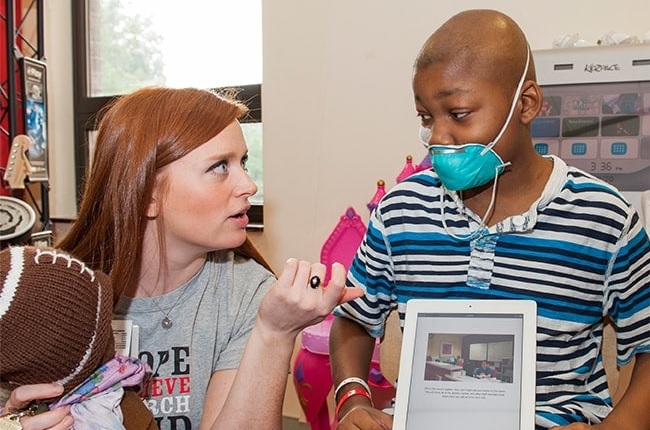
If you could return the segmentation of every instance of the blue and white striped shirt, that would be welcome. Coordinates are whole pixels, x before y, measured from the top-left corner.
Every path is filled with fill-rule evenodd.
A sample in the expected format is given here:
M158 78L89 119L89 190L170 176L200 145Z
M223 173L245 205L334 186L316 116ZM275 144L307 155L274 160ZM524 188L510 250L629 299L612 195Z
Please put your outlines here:
M525 213L508 218L484 230L471 240L458 240L451 236L466 236L480 228L481 218L465 207L456 193L444 192L436 175L431 171L420 172L397 184L382 200L371 216L367 233L350 267L347 284L365 288L366 296L338 307L334 313L359 321L375 338L383 334L385 317L396 306L403 324L406 302L412 298L459 299L534 299L537 303L537 429L577 422L600 422L612 409L602 357L603 318L608 315L617 326L617 363L624 366L637 353L650 353L650 241L637 213L614 187L553 157L554 169L539 200Z

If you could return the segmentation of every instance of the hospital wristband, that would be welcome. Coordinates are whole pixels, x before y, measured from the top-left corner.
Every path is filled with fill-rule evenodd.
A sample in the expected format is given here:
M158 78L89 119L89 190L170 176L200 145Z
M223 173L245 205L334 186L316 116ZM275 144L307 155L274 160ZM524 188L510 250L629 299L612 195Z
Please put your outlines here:
M361 395L369 399L372 406L372 400L369 392L363 389L354 389L345 393L338 402L336 407L335 414L337 421L340 419L339 414L340 410L342 406L347 400L356 395Z
M365 388L365 389L368 393L372 393L368 384L364 379L357 377L348 377L339 383L334 392L334 399L336 399L339 393L344 386L351 383L356 383L360 385Z

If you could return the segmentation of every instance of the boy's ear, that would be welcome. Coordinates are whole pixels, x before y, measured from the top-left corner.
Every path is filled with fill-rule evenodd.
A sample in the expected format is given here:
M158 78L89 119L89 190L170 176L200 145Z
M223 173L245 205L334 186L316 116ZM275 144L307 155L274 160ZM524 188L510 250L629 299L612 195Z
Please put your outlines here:
M527 125L531 123L540 112L543 102L543 94L540 86L534 81L528 80L524 82L522 94L522 110L520 118L522 123Z

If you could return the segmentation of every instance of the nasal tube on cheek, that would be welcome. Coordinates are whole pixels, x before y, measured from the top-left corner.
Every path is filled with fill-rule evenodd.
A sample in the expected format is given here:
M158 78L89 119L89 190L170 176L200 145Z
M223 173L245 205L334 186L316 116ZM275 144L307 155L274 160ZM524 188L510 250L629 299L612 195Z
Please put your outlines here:
M431 129L424 126L420 126L419 133L419 135L420 141L426 146L424 147L428 147L432 135L432 131Z

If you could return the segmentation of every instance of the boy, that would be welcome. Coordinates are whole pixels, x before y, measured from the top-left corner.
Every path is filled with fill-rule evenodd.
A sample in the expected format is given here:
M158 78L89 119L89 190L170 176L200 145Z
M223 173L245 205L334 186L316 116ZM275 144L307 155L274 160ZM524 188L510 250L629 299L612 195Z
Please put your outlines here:
M650 429L650 294L650 242L637 213L612 186L567 165L557 157L542 157L534 151L529 127L543 105L543 95L536 81L532 56L524 33L511 18L492 10L470 10L452 17L426 41L415 62L413 81L416 109L421 120L421 137L431 154L433 169L410 176L387 194L371 216L367 234L350 268L347 284L365 288L366 295L338 308L330 336L330 349L339 423L337 430L391 428L391 417L372 408L361 375L366 375L375 339L383 334L385 318L395 306L402 320L409 298L485 299L489 298L535 299L538 307L536 427L581 429L603 422L598 428ZM608 314L616 324L618 361L621 366L637 357L631 384L618 405L613 410L602 359L603 317Z

